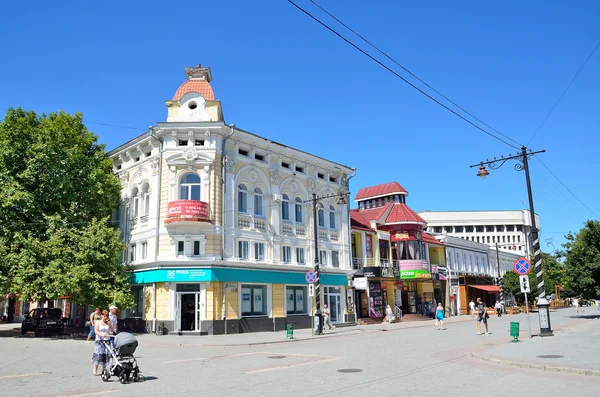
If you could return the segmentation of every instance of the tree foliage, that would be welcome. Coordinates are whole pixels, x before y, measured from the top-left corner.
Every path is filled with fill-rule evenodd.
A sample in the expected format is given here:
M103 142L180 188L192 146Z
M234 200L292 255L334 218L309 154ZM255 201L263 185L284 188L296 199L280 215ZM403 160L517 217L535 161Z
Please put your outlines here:
M525 297L520 288L520 276L516 272L512 271L504 274L502 282L503 288L506 294L513 295L518 303L522 303L525 301ZM528 301L532 303L537 294L537 283L536 279L535 272L530 272L528 276L529 280L530 288L531 293L528 293Z
M109 216L118 205L121 184L112 172L112 162L105 154L103 145L99 144L95 135L84 126L81 114L71 115L62 112L43 115L19 109L9 109L0 126L0 238L0 254L3 259L0 263L0 291L16 294L19 298L43 301L68 295L73 303L101 305L117 302L122 308L132 303L128 282L129 271L121 264L120 255L124 248L119 239L119 231L108 223Z
M570 233L566 235L567 242L563 244L565 251L565 276L567 289L572 293L587 299L592 299L600 297L600 222L596 220L588 220L585 225L578 233L574 235Z

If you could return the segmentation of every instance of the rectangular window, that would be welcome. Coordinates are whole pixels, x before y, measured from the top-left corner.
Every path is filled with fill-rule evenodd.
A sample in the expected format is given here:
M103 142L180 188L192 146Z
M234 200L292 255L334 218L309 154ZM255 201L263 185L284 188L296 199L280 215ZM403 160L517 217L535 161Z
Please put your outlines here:
M178 142L178 146L187 146L188 144L188 140L179 140Z
M262 195L256 194L254 196L254 212L256 216L261 217L263 216L263 210Z
M302 215L302 204L297 202L295 204L295 217L296 223L301 223L303 222Z
M297 314L307 314L308 312L307 295L308 297L307 287L286 286L286 311L288 315Z
M476 232L482 232L484 231L484 227L482 226L476 226Z
M455 233L462 233L463 231L463 226L456 226L455 229Z
M486 227L486 232L494 232L495 230L494 226L493 225L489 225L487 226Z
M238 191L238 211L242 213L247 213L247 192L245 191L240 191L242 190Z
M442 233L442 227L440 226L436 226L432 229L434 229L434 233Z
M203 140L195 140L195 146L204 146L205 141Z
M255 154L255 159L261 161L265 161L265 156L260 154Z
M319 227L325 227L325 217L324 210L323 208L319 208L318 211L318 223Z
M476 240L479 244L480 240L480 237L478 236L477 235Z
M282 261L285 263L290 263L292 262L291 253L291 247L289 246L282 246Z
M136 286L131 288L131 290L134 300L134 304L128 311L128 317L143 317L143 310L144 306L143 299L144 295L142 286Z
M248 259L248 241L245 241L242 240L238 241L238 253L237 257L240 259Z
M178 241L177 244L177 256L182 256L185 254L184 249L185 245L184 241Z
M143 260L147 259L147 242L143 242L141 245L141 259Z
M248 150L240 149L238 149L238 153L241 155L245 156L249 156L249 154Z
M136 260L136 244L132 244L130 247L130 262L135 262Z
M147 158L150 157L152 153L151 152L147 152L143 155Z
M466 232L471 233L472 233L474 229L473 226L466 226L465 229Z
M267 308L267 287L263 285L253 285L241 284L241 290L242 316L264 316L268 315Z
M193 244L193 256L200 256L201 252L200 251L200 241L194 241Z
M329 216L329 220L330 224L329 225L330 229L336 229L336 215L334 211L330 211Z
M322 266L326 266L328 265L327 256L327 251L323 250L320 250L319 253L319 259L320 263Z
M517 242L521 243L519 242L521 241L520 238L522 236L518 235L517 235Z
M507 225L506 227L506 231L511 232L513 232L515 228L514 225Z
M337 178L333 177L330 176L329 180L331 181L329 182L337 183Z
M487 242L489 245L490 241L490 236L487 236Z
M445 228L444 226L444 231L447 233L452 233L452 231L453 227L451 226L446 226Z
M135 157L134 160L134 162L139 162L140 161L140 157Z
M284 168L290 169L290 164L286 162L282 162L281 165Z
M339 251L332 251L331 254L332 267L335 268L339 268Z
M499 232L504 232L505 230L504 225L497 225L496 227L496 231Z
M288 221L290 220L289 207L289 201L282 201L282 219Z
M522 225L518 225L517 224L516 229L518 232L522 232L523 230L523 229Z
M506 241L506 236L502 236L502 242L505 243Z
M317 176L318 174L318 178L323 179L325 179L325 175L322 173L318 173Z
M296 172L304 173L304 168L299 166L296 166L295 168Z
M255 249L255 251L254 256L256 261L264 261L264 243L255 243L254 247Z
M296 249L296 255L297 263L300 264L305 264L304 252L304 248L300 247L299 247L297 248Z

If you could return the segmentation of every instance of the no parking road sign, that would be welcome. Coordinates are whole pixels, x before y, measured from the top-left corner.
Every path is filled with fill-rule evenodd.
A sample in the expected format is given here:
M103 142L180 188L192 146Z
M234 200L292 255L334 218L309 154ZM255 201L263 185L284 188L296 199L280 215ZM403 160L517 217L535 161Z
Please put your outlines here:
M517 274L522 275L528 275L531 270L531 265L530 261L526 258L518 258L514 263L514 270Z
M305 278L308 283L311 284L316 282L318 277L316 272L311 270L312 271L307 271L306 274Z

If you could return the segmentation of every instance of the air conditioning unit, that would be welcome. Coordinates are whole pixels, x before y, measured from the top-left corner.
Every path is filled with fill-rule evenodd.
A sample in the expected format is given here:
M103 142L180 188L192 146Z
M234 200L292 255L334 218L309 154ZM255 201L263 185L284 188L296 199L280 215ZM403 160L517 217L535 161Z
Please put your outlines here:
M278 194L273 194L273 201L276 202L281 202L282 200L282 195Z

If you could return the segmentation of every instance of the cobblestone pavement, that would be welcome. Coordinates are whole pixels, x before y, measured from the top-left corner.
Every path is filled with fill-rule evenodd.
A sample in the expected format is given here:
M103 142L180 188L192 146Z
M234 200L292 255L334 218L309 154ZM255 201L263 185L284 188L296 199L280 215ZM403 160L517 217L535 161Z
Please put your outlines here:
M551 313L555 337L528 339L525 315L496 317L490 319L490 335L475 336L475 320L467 316L449 319L445 330L437 331L432 322L366 326L332 330L324 337L311 337L309 330L301 330L295 333L298 339L286 341L284 332L210 337L140 335L137 357L147 381L122 385L113 379L107 383L92 375L90 362L93 346L79 339L34 338L8 336L7 325L0 326L0 391L0 395L23 396L193 396L200 395L223 396L315 396L337 394L348 396L424 396L441 394L445 397L485 395L492 396L522 395L533 396L561 395L598 396L598 376L546 371L533 368L523 368L487 361L480 358L497 358L510 362L526 361L540 364L600 369L598 338L600 330L600 321L593 312L576 314L571 309ZM511 344L508 330L510 321L520 321L522 343ZM537 314L531 314L531 322L536 334ZM540 355L560 355L564 357L543 359Z

